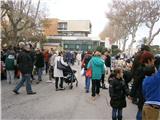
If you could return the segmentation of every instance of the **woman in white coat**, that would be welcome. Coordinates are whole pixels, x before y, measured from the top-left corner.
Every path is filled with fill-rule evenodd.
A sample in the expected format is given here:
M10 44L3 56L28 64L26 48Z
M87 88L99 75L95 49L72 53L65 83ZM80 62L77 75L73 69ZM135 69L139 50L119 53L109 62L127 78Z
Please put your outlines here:
M54 70L55 84L56 91L60 90L59 89L63 90L64 89L63 84L63 76L64 78L63 74L63 70L58 69L57 66L57 61L61 61L62 64L66 66L68 66L68 64L64 62L63 58L63 54L64 53L60 52L59 51L58 56L55 57L55 59L54 64L55 62ZM59 87L61 88L58 88L58 84L60 78L60 84Z

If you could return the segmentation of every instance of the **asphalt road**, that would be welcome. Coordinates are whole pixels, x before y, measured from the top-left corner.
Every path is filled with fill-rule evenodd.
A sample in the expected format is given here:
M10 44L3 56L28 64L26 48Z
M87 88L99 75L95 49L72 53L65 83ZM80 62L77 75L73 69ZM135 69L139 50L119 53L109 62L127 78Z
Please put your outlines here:
M1 105L2 115L1 115L3 120L23 119L24 120L32 119L40 120L38 119L44 120L48 120L48 119L52 120L55 119L64 120L62 119L71 120L76 120L85 119L92 120L92 119L96 120L100 120L104 119L107 120L111 120L111 110L112 110L109 103L110 99L109 97L108 90L102 90L101 88L100 96L97 96L95 101L94 102L91 98L91 93L85 93L84 84L84 79L80 74L80 66L76 65L72 67L77 70L76 76L77 76L79 83L77 88L74 83L74 85L72 90L70 90L66 83L63 85L67 88L65 90L61 91L55 91L55 88L54 83L46 83L47 79L48 81L48 76L44 74L43 80L40 84L36 84L36 82L33 82L32 86L33 90L37 92L37 94L33 95L27 95L26 92L25 87L22 87L19 92L21 93L19 95L15 95L12 91L16 84L16 83L12 85L7 84L5 80L4 79L1 83ZM130 102L132 101L127 100L127 106L123 111L124 120L135 120L136 113L137 109L137 107Z

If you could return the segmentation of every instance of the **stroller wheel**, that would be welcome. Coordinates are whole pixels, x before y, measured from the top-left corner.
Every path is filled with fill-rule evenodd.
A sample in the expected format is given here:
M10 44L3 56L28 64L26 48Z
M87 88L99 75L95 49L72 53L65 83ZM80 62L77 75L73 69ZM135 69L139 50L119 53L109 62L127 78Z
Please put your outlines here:
M74 87L71 85L70 88L71 89Z

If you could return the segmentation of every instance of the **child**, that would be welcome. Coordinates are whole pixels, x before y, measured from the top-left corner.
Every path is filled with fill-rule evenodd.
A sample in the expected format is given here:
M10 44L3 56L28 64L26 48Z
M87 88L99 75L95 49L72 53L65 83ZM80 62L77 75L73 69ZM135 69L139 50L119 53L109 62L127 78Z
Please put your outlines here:
M122 120L122 110L125 106L126 108L126 95L130 94L129 93L129 91L123 79L123 73L122 69L118 68L117 68L113 71L115 72L110 75L113 76L108 79L110 79L109 82L110 86L109 84L109 93L111 98L110 103L111 107L113 108L112 111L112 120Z

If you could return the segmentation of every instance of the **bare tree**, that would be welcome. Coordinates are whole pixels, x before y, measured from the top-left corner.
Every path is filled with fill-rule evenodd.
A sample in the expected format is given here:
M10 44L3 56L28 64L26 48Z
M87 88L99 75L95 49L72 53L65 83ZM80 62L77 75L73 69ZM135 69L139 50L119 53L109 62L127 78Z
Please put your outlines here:
M113 4L110 12L108 13L107 14L107 19L108 17L110 21L114 21L114 25L115 23L118 27L118 29L121 29L122 35L123 36L125 35L124 39L123 37L124 43L123 50L125 50L125 44L128 39L129 35L131 35L131 42L128 48L131 49L133 45L136 41L135 42L136 33L139 27L144 21L144 9L142 5L143 5L141 1L131 0L133 1L123 0L113 0ZM118 32L117 34L119 34Z
M101 37L105 37L105 36L109 37L112 43L114 43L119 40L122 41L122 46L123 44L122 51L126 50L125 49L125 46L128 39L128 31L126 29L125 30L121 24L117 24L112 21L109 22L109 23L105 28L100 35Z
M155 26L158 21L159 23L160 17L160 0L152 0L148 1L143 1L144 5L143 3L144 6L143 6L145 10L145 16L144 14L145 19L145 23L147 27L148 29L149 27L149 35L148 35L146 44L149 45L150 45L153 40L154 40L155 36L157 36L160 32L160 25L158 28L156 32L154 34L153 31Z
M12 43L16 44L19 40L18 40L21 33L22 32L28 29L34 28L36 25L36 19L38 16L39 7L40 3L40 0L39 1L36 8L33 5L31 0L17 0L19 1L11 0L6 0L8 1L4 1L1 6L2 10L5 11L2 17L2 14L1 17L5 18L3 20L4 23L8 22L7 23L7 25L10 30L4 30L8 27L4 27L6 24L2 25L3 31L4 33L8 32L7 33L10 37L3 35L7 38L5 39L9 39L13 42ZM6 16L7 17L3 17L3 16Z

